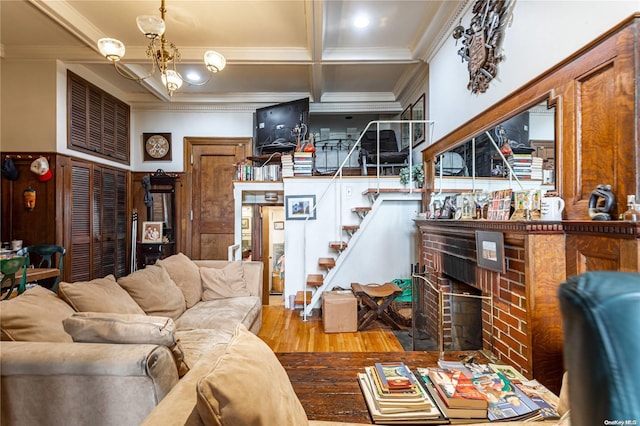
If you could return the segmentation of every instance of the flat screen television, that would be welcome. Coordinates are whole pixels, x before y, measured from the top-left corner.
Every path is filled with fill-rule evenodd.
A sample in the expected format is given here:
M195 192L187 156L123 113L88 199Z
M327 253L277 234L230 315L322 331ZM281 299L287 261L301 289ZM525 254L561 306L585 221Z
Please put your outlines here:
M309 97L297 100L278 104L262 108L256 110L255 120L254 145L254 153L257 155L274 153L275 152L289 152L294 150L296 146L298 133L294 129L302 124L308 125L309 105Z

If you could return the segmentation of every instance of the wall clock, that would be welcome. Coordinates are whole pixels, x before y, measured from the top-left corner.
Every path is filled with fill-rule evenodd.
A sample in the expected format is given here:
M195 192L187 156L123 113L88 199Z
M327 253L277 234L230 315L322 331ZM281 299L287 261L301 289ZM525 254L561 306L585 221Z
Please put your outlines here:
M171 160L171 133L143 133L143 150L144 154L143 159L145 161L167 161Z
M453 30L453 37L457 40L461 38L463 46L457 51L464 61L468 61L469 81L467 88L473 93L484 93L488 89L490 81L497 76L498 68L498 63L504 60L504 54L501 47L505 28L510 23L515 0L477 0L472 9L473 16L468 29L460 25Z

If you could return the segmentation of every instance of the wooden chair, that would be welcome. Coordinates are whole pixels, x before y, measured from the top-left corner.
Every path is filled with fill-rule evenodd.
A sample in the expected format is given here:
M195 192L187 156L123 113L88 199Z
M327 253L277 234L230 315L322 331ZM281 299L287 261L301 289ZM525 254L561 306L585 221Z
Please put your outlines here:
M0 271L3 275L0 284L1 291L6 293L3 298L3 300L9 299L16 285L16 274L22 267L23 271L18 288L18 294L20 294L19 289L25 286L26 282L28 259L26 256L15 256L11 258L0 259Z
M57 292L58 285L61 280L63 267L63 260L67 250L64 247L56 245L36 245L34 246L30 246L24 247L17 252L16 254L20 256L26 256L29 260L29 264L39 268L57 268L60 272L53 283L50 289L54 292ZM36 254L40 260L38 264L35 263L36 259L31 259L31 254ZM59 255L56 267L55 258L56 253ZM23 285L19 290L19 294L24 290Z
M360 302L361 306L358 312L358 330L360 331L364 329L373 321L378 318L390 326L395 330L401 329L401 327L391 316L388 311L390 305L396 297L398 297L404 291L391 282L381 284L372 284L364 285L357 283L352 283L351 286L354 293Z

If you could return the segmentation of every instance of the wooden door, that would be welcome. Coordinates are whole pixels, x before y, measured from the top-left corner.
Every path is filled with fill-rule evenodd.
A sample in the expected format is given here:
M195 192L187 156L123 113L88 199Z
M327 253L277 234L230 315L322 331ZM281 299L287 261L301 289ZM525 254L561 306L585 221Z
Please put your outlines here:
M250 149L251 139L245 138L185 138L185 153L187 177L190 181L189 201L191 211L185 216L193 218L187 225L188 230L186 246L191 250L189 254L192 259L207 259L226 260L229 246L234 244L234 228L235 220L234 209L233 186L238 163L245 158Z

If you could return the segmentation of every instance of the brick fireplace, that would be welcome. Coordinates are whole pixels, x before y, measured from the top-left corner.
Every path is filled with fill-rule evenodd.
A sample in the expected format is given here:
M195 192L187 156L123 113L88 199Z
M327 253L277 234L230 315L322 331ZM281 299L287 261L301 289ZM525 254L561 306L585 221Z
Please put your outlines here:
M550 226L535 227L523 222L455 221L423 220L417 222L421 235L420 262L424 277L443 293L463 293L484 297L480 299L443 296L443 334L439 332L440 310L438 292L425 285L420 286L418 301L422 314L415 316L416 327L438 340L443 337L445 350L457 350L473 341L473 334L482 333L477 345L492 352L503 361L514 366L527 376L536 378L551 388L559 388L558 378L562 371L561 342L561 326L555 292L558 284L565 278L563 233ZM477 265L475 230L503 232L505 273L485 269Z

